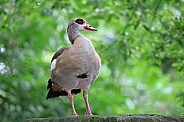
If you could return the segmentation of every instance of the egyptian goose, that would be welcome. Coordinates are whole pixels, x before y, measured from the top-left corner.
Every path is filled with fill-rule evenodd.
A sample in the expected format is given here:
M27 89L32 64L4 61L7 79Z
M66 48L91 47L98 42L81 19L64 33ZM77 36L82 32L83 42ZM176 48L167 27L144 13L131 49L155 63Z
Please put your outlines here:
M67 33L70 41L73 45L70 47L64 47L60 49L56 52L52 58L51 63L51 70L50 68L51 79L49 79L47 89L49 89L48 94L46 99L62 96L68 96L72 107L73 113L72 117L73 116L78 116L78 115L75 110L74 103L73 95L81 92L81 88L83 91L83 95L85 102L86 106L86 110L85 115L92 115L88 101L88 88L89 90L91 84L96 80L100 72L101 62L100 58L90 40L83 36L79 34L80 31L89 30L94 31L98 31L90 25L88 23L86 20L79 18L78 19L72 20L69 24L67 29Z

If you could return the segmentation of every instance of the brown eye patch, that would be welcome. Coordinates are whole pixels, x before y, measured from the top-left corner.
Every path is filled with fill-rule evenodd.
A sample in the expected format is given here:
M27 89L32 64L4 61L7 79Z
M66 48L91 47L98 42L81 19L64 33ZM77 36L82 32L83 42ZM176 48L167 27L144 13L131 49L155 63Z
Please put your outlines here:
M83 24L86 22L82 19L76 19L75 22L82 25Z

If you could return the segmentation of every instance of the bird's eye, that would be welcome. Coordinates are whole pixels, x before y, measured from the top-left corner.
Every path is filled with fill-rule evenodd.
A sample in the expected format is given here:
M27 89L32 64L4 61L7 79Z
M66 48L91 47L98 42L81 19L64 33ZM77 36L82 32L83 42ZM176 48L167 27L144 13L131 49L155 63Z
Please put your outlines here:
M75 22L81 25L85 23L86 22L82 19L76 19Z

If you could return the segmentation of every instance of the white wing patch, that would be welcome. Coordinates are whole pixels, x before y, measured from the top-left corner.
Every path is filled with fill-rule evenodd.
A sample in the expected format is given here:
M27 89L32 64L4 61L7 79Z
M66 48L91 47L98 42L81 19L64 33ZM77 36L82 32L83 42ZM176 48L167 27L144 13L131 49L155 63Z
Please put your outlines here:
M51 68L50 71L53 71L55 69L56 65L56 63L57 59L54 59L51 64Z

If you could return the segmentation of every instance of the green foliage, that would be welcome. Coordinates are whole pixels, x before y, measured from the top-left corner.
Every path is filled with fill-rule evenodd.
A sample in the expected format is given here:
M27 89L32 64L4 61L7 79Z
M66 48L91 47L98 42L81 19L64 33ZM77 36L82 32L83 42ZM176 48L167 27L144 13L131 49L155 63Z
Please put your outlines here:
M36 1L24 1L2 0L0 3L0 93L0 121L4 122L9 121L21 121L26 118L33 117L58 117L71 115L71 107L67 97L45 100L47 92L46 88L49 77L50 61L55 51L61 47L71 45L66 37L66 30L68 22L73 19L80 17L85 19L99 31L95 32L83 32L83 34L91 40L100 56L102 60L102 65L100 77L97 80L91 87L89 91L89 100L93 114L125 114L148 113L170 115L182 115L184 110L184 85L183 81L184 69L184 30L183 32L184 24L183 17L184 11L183 0L167 1L168 0L156 1L133 0L131 1L109 0L108 2L103 0L59 1L61 0L47 1L42 0ZM75 96L76 109L79 114L84 114L85 110L82 94Z

